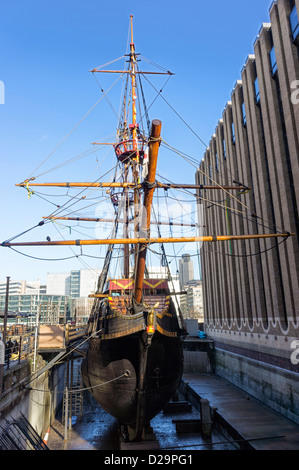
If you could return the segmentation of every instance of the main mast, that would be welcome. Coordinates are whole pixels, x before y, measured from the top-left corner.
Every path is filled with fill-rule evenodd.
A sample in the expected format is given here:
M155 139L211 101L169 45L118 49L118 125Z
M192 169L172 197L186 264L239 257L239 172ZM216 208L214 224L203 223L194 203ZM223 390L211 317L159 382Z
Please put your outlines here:
M137 141L137 120L136 101L137 97L136 92L136 60L135 47L133 39L133 15L130 16L131 24L131 32L130 55L130 59L131 79L131 83L132 91L131 89L132 97L132 131L133 149L135 153L135 157L137 165L139 162L139 155ZM136 171L136 179L138 179L138 175ZM135 169L138 167L135 165Z
M123 218L117 220L124 223L123 239L114 238L103 240L73 240L38 242L16 242L6 241L1 244L6 247L21 246L50 246L55 245L65 246L105 245L109 246L120 244L124 246L124 254L123 275L125 279L130 277L130 245L135 247L135 270L133 274L135 281L134 298L139 304L142 300L142 288L144 275L147 246L152 243L220 242L230 240L245 240L267 238L287 238L297 234L287 232L282 233L251 235L225 235L193 237L150 238L150 232L152 199L155 188L166 189L177 189L222 190L226 191L231 190L243 192L252 189L238 183L231 186L223 186L214 182L214 185L183 184L167 184L156 181L156 173L157 159L160 140L161 122L156 120L152 121L152 130L148 141L141 135L137 120L137 87L136 78L137 74L173 75L170 71L165 72L139 71L137 67L137 63L133 33L133 15L130 15L131 38L128 70L110 70L92 69L92 73L119 73L131 78L131 95L132 109L131 124L127 125L126 100L124 96L123 109L123 120L120 124L119 142L112 143L118 160L123 166L123 175L122 182L74 182L52 183L33 183L34 177L29 178L22 183L15 185L26 188L30 192L29 187L50 187L109 188L113 191L117 188L122 188L123 204ZM140 182L140 166L143 161L147 144L149 149L149 170L145 181ZM129 210L134 201L134 238L129 238ZM141 230L138 234L139 208L141 189L144 189L143 209ZM62 217L48 216L44 219L65 219ZM91 221L99 221L105 219L87 219ZM134 190L134 199L131 195ZM256 214L250 215L257 218ZM73 218L64 217L68 220ZM129 177L130 171L132 180ZM43 220L39 225L44 224ZM100 145L105 144L94 143Z
M136 101L137 97L136 72L136 64L137 64L133 34L133 15L130 15L130 21L131 37L128 72L131 80L131 123L127 127L126 105L126 96L124 96L123 107L123 120L125 121L120 123L125 132L121 136L121 141L114 147L116 155L123 167L123 178L124 184L122 205L123 213L123 235L125 239L129 238L129 219L130 205L134 204L134 236L137 237L138 217L138 211L140 195L140 180L139 176L140 154L143 154L143 142L139 143L138 134L137 111ZM123 271L123 277L126 279L130 277L130 247L127 243L123 249L124 254ZM132 173L132 181L131 186L134 192L134 198L132 199L128 182L130 169ZM136 257L136 249L135 251L135 259Z
M133 15L130 16L131 26L131 32L130 55L131 74L132 100L132 135L134 156L133 165L133 173L135 186L134 191L134 236L137 236L138 217L139 197L139 190L136 186L140 183L139 178L139 160L140 158L138 146L137 131L138 124L137 123L137 115L136 102L137 96L136 91L136 59L135 46L133 36ZM135 250L135 262L136 264L137 252L136 247Z

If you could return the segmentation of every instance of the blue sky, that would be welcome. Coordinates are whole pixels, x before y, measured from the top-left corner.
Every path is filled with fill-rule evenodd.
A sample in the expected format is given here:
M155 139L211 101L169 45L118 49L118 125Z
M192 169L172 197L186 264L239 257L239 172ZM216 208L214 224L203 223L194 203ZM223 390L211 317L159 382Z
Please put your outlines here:
M47 161L38 169L41 163L101 97L100 87L89 70L122 56L126 51L130 14L134 15L134 39L137 51L144 57L163 66L175 74L163 89L163 96L204 142L208 144L236 81L248 54L253 53L253 43L263 22L269 22L270 0L255 0L247 1L231 0L210 2L199 0L173 1L163 0L156 5L149 1L128 2L117 0L106 2L87 0L83 2L66 0L58 1L23 0L7 1L0 0L0 80L5 84L5 104L0 104L1 206L0 240L3 241L35 225L53 210L53 201L61 205L64 200L51 191L51 203L35 195L29 200L25 191L14 186L33 174L35 176L74 156L91 148L90 142L100 141L116 130L117 120L109 104L103 99L83 122ZM68 261L50 262L37 261L17 254L6 248L0 248L0 282L8 275L13 279L46 280L46 272L60 272L87 267L101 267L101 261L85 257L85 266L77 259ZM162 136L167 143L201 160L205 150L204 146L163 100L156 100L150 110L150 119L159 118L163 121ZM68 166L40 177L39 181L85 181L98 178L114 165L114 156L101 150ZM163 176L177 182L193 182L195 169L173 154L163 156L162 152L158 169ZM53 258L67 257L72 255L69 249L43 249L21 249L25 253L38 257ZM53 239L58 239L56 230L48 226L25 234L20 240L44 240L48 234ZM115 110L119 110L120 82L109 95ZM107 90L115 80L115 75L97 77L103 89ZM165 77L155 77L152 82L158 90L165 84ZM151 86L145 85L150 104L155 95ZM142 62L143 71L151 66ZM64 226L63 233L68 237L68 228ZM88 253L98 254L97 247ZM72 234L70 238L81 238Z

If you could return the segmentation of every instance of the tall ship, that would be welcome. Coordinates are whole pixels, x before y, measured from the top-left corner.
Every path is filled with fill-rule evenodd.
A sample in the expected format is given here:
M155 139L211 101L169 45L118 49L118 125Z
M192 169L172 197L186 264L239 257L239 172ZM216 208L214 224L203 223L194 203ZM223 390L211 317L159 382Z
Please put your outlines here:
M162 236L161 227L167 223L158 217L153 206L154 192L176 189L197 190L196 198L201 190L243 191L250 189L237 183L228 188L215 183L211 185L182 184L158 181L157 170L159 150L162 142L162 123L158 118L150 121L143 91L141 78L145 78L148 74L173 75L169 71L160 69L156 72L139 70L139 56L136 52L133 35L133 16L130 20L130 50L125 56L127 66L123 70L93 69L92 73L113 73L122 77L124 82L121 111L115 140L111 142L97 142L93 145L110 145L114 150L115 155L113 163L114 177L109 181L50 183L37 183L34 176L17 185L27 189L29 198L38 187L47 187L100 189L104 193L111 206L111 218L103 216L96 218L71 217L69 213L63 214L61 205L41 222L37 226L64 220L82 222L110 223L112 228L108 238L99 238L68 240L56 240L17 242L13 239L3 241L2 246L16 249L23 246L68 246L81 249L88 246L107 246L106 252L95 292L91 296L95 298L86 329L87 353L82 363L82 375L85 384L101 407L116 418L125 427L129 441L142 440L151 420L163 409L176 392L183 373L183 341L187 334L179 302L180 290L175 286L166 253L165 244L229 241L262 237L262 235L199 235L186 237ZM165 275L156 277L148 272L147 254L154 247L159 246L159 252ZM122 274L113 278L111 267L114 257L121 259ZM268 234L263 237L285 237L291 234ZM152 237L152 226L156 223L157 237ZM169 222L170 227L174 226L176 222ZM144 130L143 120L148 124ZM181 229L185 225L178 222Z

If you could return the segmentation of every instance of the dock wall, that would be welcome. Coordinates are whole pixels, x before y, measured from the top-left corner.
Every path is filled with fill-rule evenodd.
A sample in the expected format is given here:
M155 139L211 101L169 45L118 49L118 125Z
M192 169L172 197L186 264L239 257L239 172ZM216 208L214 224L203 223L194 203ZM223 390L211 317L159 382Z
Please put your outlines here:
M215 349L215 373L229 381L241 389L291 420L299 425L299 397L298 374L261 362L233 353L219 349Z
M13 418L17 419L21 412L24 415L40 436L43 437L55 416L57 410L61 404L63 397L63 387L64 365L57 366L49 371L43 373L33 381L28 383L31 377L30 364L26 361L24 361L4 371L4 390L0 404L0 426L5 426L4 418L10 422ZM45 363L39 355L39 363L40 369Z

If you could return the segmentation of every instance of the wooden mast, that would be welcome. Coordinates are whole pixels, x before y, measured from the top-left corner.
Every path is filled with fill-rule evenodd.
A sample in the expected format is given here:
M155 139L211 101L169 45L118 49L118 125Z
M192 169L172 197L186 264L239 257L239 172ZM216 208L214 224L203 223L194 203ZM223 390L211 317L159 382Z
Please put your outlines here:
M128 210L129 212L128 195L128 188L124 188L124 200L123 209L124 213L123 214L123 230L124 236L125 238L129 238L129 233L128 231L129 227L129 223L128 221L129 217ZM123 274L125 279L130 277L129 276L130 256L130 249L129 245L124 245L123 249L124 253L124 258L123 263L124 267ZM125 164L125 181L127 180L128 172L128 164Z
M158 120L153 120L149 142L149 155L148 174L144 183L144 196L142 220L141 230L141 234L147 238L150 238L151 210L154 190L155 188L155 183L157 163L158 153L160 142L160 136L162 123ZM135 270L135 280L133 296L134 300L138 303L141 303L142 297L142 290L145 268L147 246L146 242L138 245L138 249Z
M137 137L137 122L136 99L137 98L136 91L136 73L135 68L136 62L135 47L133 39L133 15L130 16L131 22L131 34L130 53L131 75L131 81L132 103L132 129L133 149L136 153L137 164L139 160L138 150Z
M140 157L138 147L137 126L138 128L137 119L137 114L136 101L137 97L136 90L136 61L135 46L133 36L133 15L130 15L131 29L130 57L131 71L131 82L132 104L132 127L133 153L132 168L135 187L134 188L134 217L135 221L134 232L135 237L137 237L138 216L139 196L139 188L136 186L140 183L139 176L139 161ZM135 248L135 263L136 265L137 253Z

